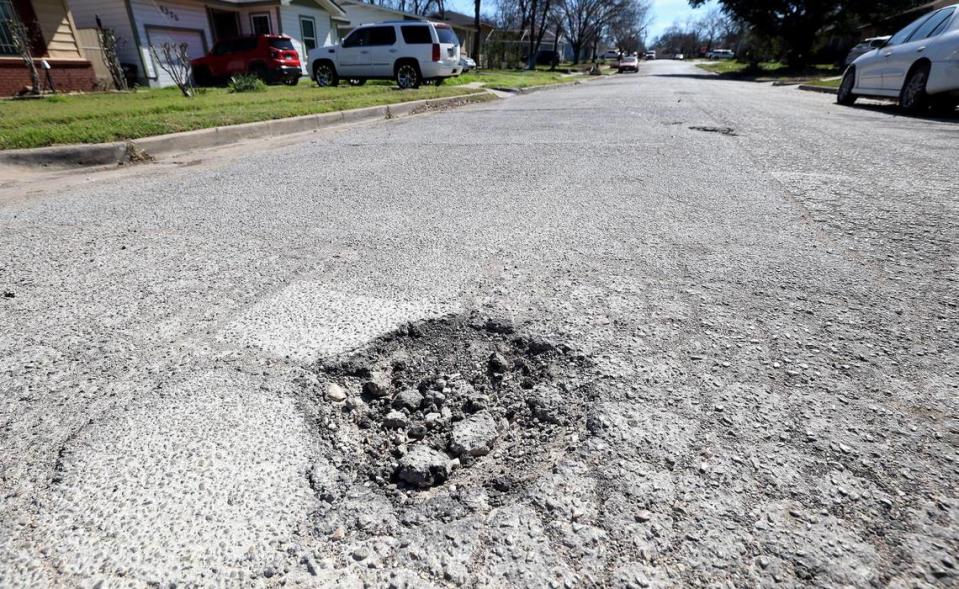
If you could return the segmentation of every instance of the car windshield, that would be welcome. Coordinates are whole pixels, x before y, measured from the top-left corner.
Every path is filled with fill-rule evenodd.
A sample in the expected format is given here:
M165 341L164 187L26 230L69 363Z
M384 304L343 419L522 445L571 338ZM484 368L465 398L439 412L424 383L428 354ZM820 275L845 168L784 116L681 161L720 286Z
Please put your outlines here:
M290 39L281 38L279 39L270 39L270 45L272 48L286 50L294 50L294 47Z
M458 45L459 41L456 35L452 29L444 27L436 27L438 38L440 43Z

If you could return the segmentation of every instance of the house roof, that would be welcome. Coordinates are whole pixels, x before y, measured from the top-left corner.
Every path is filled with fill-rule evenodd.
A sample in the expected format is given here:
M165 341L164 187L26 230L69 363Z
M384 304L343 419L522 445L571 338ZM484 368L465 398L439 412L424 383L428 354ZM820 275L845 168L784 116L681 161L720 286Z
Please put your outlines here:
M445 21L455 26L473 28L476 17L466 14L448 10L443 13L435 13L430 17L433 19ZM491 29L495 28L493 24L487 21L481 19L481 28L487 28Z
M345 13L339 4L334 0L303 0L304 3L312 3L317 5L325 10L335 17L344 17ZM221 4L244 5L273 5L277 4L287 6L292 4L292 0L278 0L274 1L264 0L218 0Z

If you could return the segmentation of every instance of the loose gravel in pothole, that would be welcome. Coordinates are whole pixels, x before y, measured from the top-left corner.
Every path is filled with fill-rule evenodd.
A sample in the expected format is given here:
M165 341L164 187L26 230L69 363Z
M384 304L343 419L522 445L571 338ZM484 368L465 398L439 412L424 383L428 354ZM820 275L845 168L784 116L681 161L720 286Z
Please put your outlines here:
M495 497L510 492L550 465L551 449L560 448L584 426L589 387L584 373L589 361L565 345L516 331L509 322L471 315L453 316L406 326L349 355L316 365L316 379L309 383L310 412L321 436L335 452L330 462L351 482L371 483L398 499L445 484L483 486ZM321 498L330 493L317 476L312 480Z

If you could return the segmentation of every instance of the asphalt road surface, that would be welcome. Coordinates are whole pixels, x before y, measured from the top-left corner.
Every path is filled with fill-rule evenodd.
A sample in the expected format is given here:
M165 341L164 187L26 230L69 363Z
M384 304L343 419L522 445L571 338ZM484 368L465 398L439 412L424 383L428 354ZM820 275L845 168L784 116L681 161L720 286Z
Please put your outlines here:
M232 156L75 175L73 185L33 183L0 206L0 586L30 586L411 586L956 586L959 563L958 149L959 121L900 117L889 106L838 107L829 96L703 76L689 63L643 63L643 72L437 113L326 133ZM461 318L478 335L484 322L563 350L541 374L578 384L553 391L559 418L522 421L492 400L490 453L463 461L429 489L358 475L355 466L390 455L361 444L386 443L397 458L426 443L353 417L387 402L361 395L352 377L323 368L392 330L437 317ZM520 349L486 342L468 353L503 353L507 382L537 360ZM465 419L473 409L440 413L433 421ZM347 402L324 387L338 373ZM443 356L444 334L430 343Z

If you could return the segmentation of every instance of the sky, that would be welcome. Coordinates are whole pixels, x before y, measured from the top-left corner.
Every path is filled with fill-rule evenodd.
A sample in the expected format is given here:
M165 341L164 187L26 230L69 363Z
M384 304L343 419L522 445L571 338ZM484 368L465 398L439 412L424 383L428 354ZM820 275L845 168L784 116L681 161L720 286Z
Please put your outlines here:
M688 18L697 18L707 11L709 7L715 5L716 0L711 0L703 7L695 10L690 8L688 0L652 0L653 21L648 36L649 40L657 37L674 23L685 23ZM468 14L473 14L473 0L446 0L446 8ZM483 12L494 11L495 0L483 0Z

